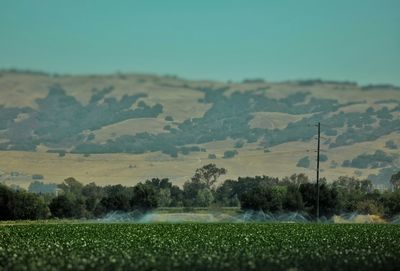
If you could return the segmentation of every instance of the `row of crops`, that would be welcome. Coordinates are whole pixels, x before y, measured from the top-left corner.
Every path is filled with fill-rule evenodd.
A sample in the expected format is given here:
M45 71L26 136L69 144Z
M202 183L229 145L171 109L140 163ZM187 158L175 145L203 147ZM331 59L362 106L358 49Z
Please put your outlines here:
M378 225L350 224L346 225L330 224L209 224L127 224L40 224L0 226L0 270L166 270L350 270L400 270L400 227L396 225Z

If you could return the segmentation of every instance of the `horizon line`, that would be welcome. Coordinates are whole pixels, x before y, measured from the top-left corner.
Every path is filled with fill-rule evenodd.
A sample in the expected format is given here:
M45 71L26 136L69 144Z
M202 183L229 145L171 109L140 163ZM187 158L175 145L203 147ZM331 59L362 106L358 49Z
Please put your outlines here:
M385 82L365 83L365 84L355 80L337 79L331 79L319 77L314 77L280 80L269 80L261 76L247 77L240 80L235 80L231 79L227 80L203 78L192 78L171 73L162 74L155 72L126 71L117 70L113 72L98 72L100 73L80 72L75 73L67 72L51 72L39 69L19 68L11 67L13 68L0 68L0 73L15 73L37 75L42 75L55 77L62 76L66 77L71 76L100 76L123 75L150 76L172 78L188 81L208 81L224 83L236 83L240 84L245 83L251 83L251 81L262 81L266 83L282 84L283 83L299 83L309 81L322 84L349 84L361 87L375 86L378 87L391 87L400 89L400 85L392 83Z

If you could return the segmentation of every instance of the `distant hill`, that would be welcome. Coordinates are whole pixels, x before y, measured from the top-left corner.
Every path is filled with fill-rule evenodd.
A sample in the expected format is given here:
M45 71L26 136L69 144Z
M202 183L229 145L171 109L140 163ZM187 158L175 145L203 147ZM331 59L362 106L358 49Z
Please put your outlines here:
M84 182L95 181L99 183L133 183L153 176L168 177L179 183L189 178L196 168L206 163L212 162L227 168L229 178L258 175L286 176L294 173L303 172L312 177L315 164L315 123L322 122L323 149L322 176L332 179L342 175L354 175L372 180L377 184L388 183L388 177L400 166L400 88L390 85L359 86L355 83L317 80L292 81L273 83L258 79L247 79L240 83L235 82L193 81L170 76L128 74L73 76L17 71L1 71L0 76L0 180L26 186L32 175L39 174L47 181L60 181L67 176L74 176Z

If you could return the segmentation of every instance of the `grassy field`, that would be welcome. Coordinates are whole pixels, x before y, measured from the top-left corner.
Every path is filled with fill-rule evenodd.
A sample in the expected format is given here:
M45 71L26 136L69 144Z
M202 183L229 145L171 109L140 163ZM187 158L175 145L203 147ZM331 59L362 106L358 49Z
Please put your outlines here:
M9 172L20 172L26 176L11 177L6 174L2 177L7 184L16 184L26 188L32 180L31 175L36 174L43 174L46 182L53 182L60 183L65 179L72 176L84 183L95 182L100 185L115 184L132 185L153 177L169 177L175 184L180 186L193 175L196 169L208 163L215 163L220 167L228 169L228 174L221 179L235 179L240 176L246 176L265 175L281 177L287 176L293 173L305 173L314 179L315 171L315 142L297 142L281 144L272 148L266 153L258 147L258 143L248 143L242 148L238 150L239 154L232 159L224 159L223 154L226 149L234 149L235 140L225 140L199 145L207 149L207 152L198 152L176 158L157 152L138 155L124 154L93 154L88 157L78 154L68 154L63 158L54 153L10 151L0 151L0 171ZM395 140L399 137L396 132L374 141L359 143L326 151L326 146L321 147L329 158L327 162L321 163L321 175L331 181L340 176L355 176L355 169L342 167L340 165L346 157L353 157L365 152L373 153L376 147L383 149L387 140ZM309 169L296 167L297 160L305 156L309 156L311 164ZM370 174L376 174L380 169L363 169L362 177L366 178ZM216 154L217 159L208 159L208 153ZM331 169L331 164L335 160L340 166ZM396 153L398 150L384 150L388 153Z
M0 227L0 269L9 270L190 270L323 270L400 270L400 227L395 225L373 225L295 224L130 224L34 224L24 225L4 225Z

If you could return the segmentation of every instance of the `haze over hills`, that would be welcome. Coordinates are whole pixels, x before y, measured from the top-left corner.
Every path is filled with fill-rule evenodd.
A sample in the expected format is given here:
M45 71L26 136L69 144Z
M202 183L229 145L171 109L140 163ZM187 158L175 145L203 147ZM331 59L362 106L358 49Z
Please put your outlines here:
M316 122L321 121L322 143L321 176L331 180L342 175L352 175L362 178L369 178L376 184L387 184L391 175L400 167L400 88L392 85L376 85L360 86L352 82L338 82L318 80L291 81L274 83L256 79L238 82L194 81L171 76L128 74L73 76L17 71L2 71L0 78L0 180L7 183L25 186L34 179L43 179L47 182L60 182L67 177L72 176L85 183L93 181L99 184L133 184L151 177L166 177L180 185L191 176L195 169L207 163L214 163L229 170L226 178L257 175L286 176L296 173L305 173L313 178L315 166L315 151Z

